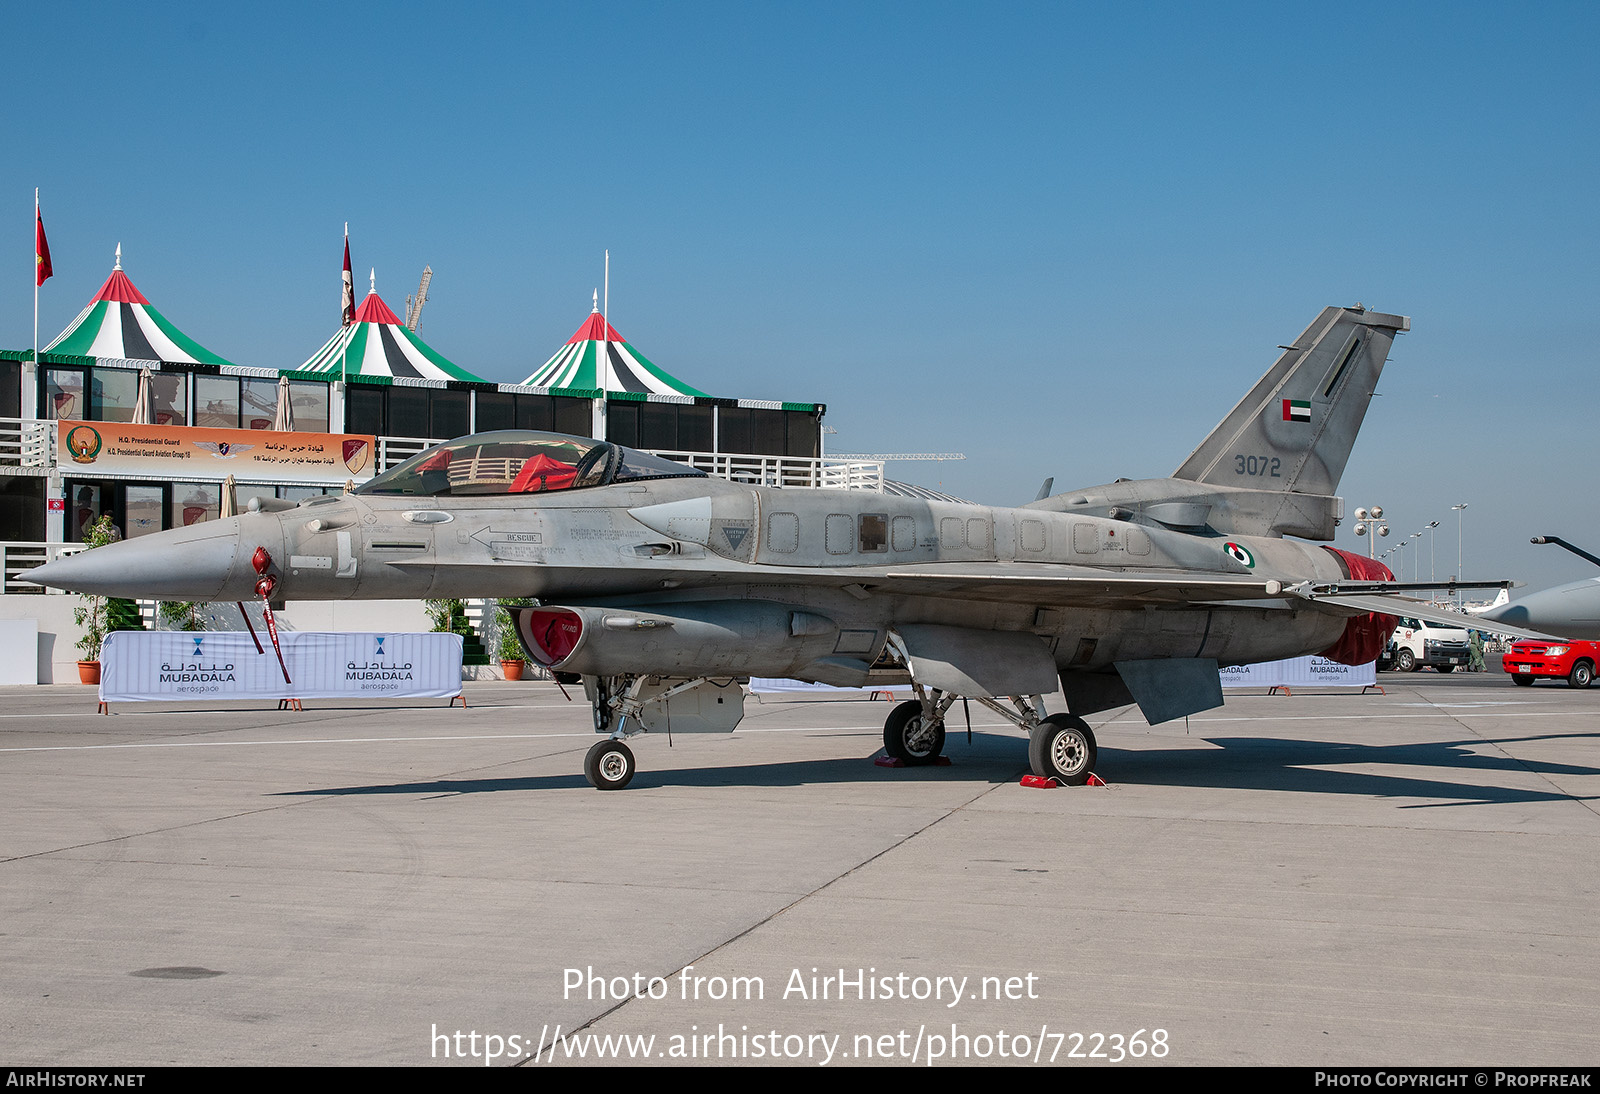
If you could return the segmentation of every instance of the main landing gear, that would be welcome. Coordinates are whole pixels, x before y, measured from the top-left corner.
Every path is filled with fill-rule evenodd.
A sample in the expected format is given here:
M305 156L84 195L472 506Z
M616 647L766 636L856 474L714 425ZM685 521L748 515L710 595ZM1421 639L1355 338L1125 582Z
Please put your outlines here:
M972 700L983 705L1029 734L1029 763L1034 774L1074 786L1086 784L1097 763L1097 743L1093 731L1082 718L1071 714L1043 715L1042 696L1009 696L1010 707L997 698L977 697ZM885 752L907 766L934 764L941 757L945 740L945 715L957 696L913 684L917 698L899 704L890 712L884 727Z
M908 766L918 766L936 763L941 756L945 740L944 716L954 696L932 702L926 711L923 699L914 699L901 703L891 711L884 728L884 747L889 756Z
M1046 718L1030 731L1029 750L1030 765L1034 774L1054 778L1066 785L1084 785L1093 771L1097 758L1097 744L1093 732L1082 718L1069 714L1057 714Z

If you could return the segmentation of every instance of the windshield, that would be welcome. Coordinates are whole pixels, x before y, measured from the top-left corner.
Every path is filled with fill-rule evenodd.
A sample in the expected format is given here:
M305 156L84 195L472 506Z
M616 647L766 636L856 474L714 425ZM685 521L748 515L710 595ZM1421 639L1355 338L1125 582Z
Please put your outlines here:
M545 493L605 485L613 482L672 477L703 477L703 473L682 464L594 439L531 431L513 430L470 435L428 450L387 471L354 490L358 494L426 496L480 496Z

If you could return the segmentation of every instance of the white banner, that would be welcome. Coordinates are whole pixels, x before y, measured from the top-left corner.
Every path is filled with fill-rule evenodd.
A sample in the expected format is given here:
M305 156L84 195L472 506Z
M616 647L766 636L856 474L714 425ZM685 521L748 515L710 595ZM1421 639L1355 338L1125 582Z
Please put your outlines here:
M102 645L100 699L106 702L153 700L311 698L402 698L453 697L461 694L463 643L461 635L441 633L366 634L362 633L280 632L284 661L291 682L287 684L265 629L259 632L263 652L259 653L247 632L112 632Z
M1377 684L1375 662L1354 666L1345 665L1317 656L1296 658L1234 667L1221 668L1221 687L1271 687L1275 686L1304 687L1339 686L1360 687Z

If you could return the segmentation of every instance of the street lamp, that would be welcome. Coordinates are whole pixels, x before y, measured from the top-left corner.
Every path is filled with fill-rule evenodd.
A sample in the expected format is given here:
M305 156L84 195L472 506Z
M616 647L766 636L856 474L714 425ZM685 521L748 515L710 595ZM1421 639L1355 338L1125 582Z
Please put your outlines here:
M1463 579L1462 568L1462 513L1468 507L1468 503L1461 503L1450 507L1458 513L1458 562L1455 579L1458 583ZM1458 587L1456 594L1457 606L1459 607L1461 594Z
M1435 531L1441 522L1436 520L1429 523L1428 527L1430 542L1430 582L1436 581L1435 562Z
M1377 537L1388 537L1390 529L1387 524L1380 523L1383 513L1382 507L1375 506L1370 509L1358 508L1353 512L1357 522L1353 532L1359 537L1368 535L1369 529L1373 536L1369 541L1369 560L1375 556L1375 541Z

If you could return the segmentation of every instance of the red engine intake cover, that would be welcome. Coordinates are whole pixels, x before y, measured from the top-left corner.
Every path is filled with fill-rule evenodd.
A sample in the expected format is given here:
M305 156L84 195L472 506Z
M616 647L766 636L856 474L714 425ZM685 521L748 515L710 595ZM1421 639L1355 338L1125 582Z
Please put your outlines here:
M1375 661L1386 645L1398 623L1398 617L1377 613L1369 613L1350 618L1342 635L1335 644L1322 652L1321 656L1338 663L1355 666ZM1382 581L1395 579L1391 570L1381 562L1335 548L1323 547L1337 558L1346 577L1358 581Z
M582 636L583 624L580 616L570 610L541 608L525 613L525 629L522 636L530 650L545 667L555 667L565 660L577 646Z

